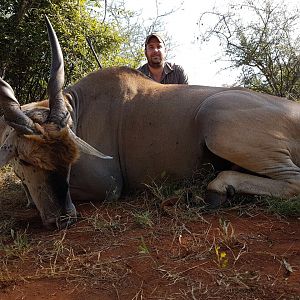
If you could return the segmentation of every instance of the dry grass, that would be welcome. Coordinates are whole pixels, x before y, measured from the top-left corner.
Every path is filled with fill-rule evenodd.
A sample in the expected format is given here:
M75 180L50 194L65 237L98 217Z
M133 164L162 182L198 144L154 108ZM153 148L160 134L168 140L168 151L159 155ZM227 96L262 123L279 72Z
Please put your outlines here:
M254 244L269 243L263 233L241 234L238 221L232 217L240 215L240 220L247 222L259 215L264 219L269 218L266 212L253 203L236 205L234 215L231 208L208 214L203 210L202 199L205 185L199 185L204 176L212 176L205 173L195 176L182 184L176 183L170 186L156 183L148 186L148 190L134 197L115 202L96 205L88 204L79 207L81 214L78 223L66 230L50 232L24 226L24 221L20 223L18 214L9 214L10 211L18 212L23 209L26 203L23 193L20 189L20 183L13 175L10 169L4 169L1 174L0 183L5 195L1 200L0 223L0 287L12 286L17 282L32 282L44 279L62 279L65 283L87 291L95 287L112 291L116 299L231 299L235 294L240 299L259 299L273 282L278 281L283 270L294 276L300 268L288 255L269 254L270 258L276 257L276 272L257 270L248 262L262 255L252 250ZM131 292L130 297L124 298L124 286ZM157 283L150 287L148 282L155 279ZM145 272L150 276L144 281L143 277Z

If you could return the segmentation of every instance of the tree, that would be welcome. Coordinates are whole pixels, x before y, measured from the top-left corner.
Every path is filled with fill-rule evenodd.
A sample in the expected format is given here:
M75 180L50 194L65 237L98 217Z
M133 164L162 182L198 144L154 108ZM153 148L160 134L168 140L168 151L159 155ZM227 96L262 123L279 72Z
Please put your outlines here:
M86 37L92 38L96 52L101 54L105 66L121 64L126 64L126 57L121 62L118 58L124 38L115 26L99 21L96 15L92 16L87 8L87 1L82 0L0 0L0 28L1 32L0 39L0 75L11 84L20 103L24 103L45 98L50 65L51 54L43 15L47 15L56 31L62 47L65 60L66 85L78 80L88 73L97 69L98 65L86 41Z
M135 68L140 65L141 60L145 59L144 52L144 44L146 36L153 32L161 32L165 31L165 18L174 13L181 8L182 3L176 3L179 1L174 1L172 9L165 10L160 0L152 0L156 12L149 18L145 20L141 15L141 11L131 11L126 8L126 0L109 0L107 3L107 13L102 13L103 17L102 19L106 19L109 24L114 24L120 33L123 39L121 50L119 54L119 60L126 59L130 66ZM167 48L172 49L174 45L170 36L165 33L164 36ZM93 5L91 5L93 10L97 7L96 3L100 0L93 0ZM167 54L169 58L173 54L169 52ZM98 19L101 19L100 15Z
M202 14L199 21L200 31L200 36L203 41L207 41L213 38L217 38L224 51L224 55L230 60L230 68L237 68L241 69L240 84L246 87L265 92L279 96L284 96L295 100L300 98L300 55L299 51L300 47L300 37L299 33L300 19L299 9L292 9L284 2L277 4L268 0L257 1L247 0L240 4L230 4L228 12L221 12L216 9L210 12L206 12ZM211 25L211 20L214 19L213 26L204 26L209 19Z
M141 12L137 11L128 10L126 0L87 0L86 5L89 13L95 17L103 23L105 22L116 29L121 37L120 50L117 55L114 53L110 53L110 55L114 65L127 65L133 68L137 68L145 57L144 54L144 47L145 37L152 32L164 31L165 27L164 18L179 10L182 5L174 3L174 7L170 10L165 10L161 8L161 4L159 0L152 0L156 10L152 17L146 20L141 17ZM170 36L164 35L167 47L173 46ZM110 66L112 61L106 59L103 63L104 66Z
M117 56L111 52L111 56L114 60L114 65L127 65L133 68L138 67L143 57L142 39L144 39L142 22L139 18L139 13L135 11L127 10L125 1L121 0L115 0L105 1L106 4L104 8L101 0L90 0L88 3L88 8L93 16L97 16L97 19L107 23L114 27L119 33L121 37L121 41L120 50ZM107 65L105 61L103 65Z

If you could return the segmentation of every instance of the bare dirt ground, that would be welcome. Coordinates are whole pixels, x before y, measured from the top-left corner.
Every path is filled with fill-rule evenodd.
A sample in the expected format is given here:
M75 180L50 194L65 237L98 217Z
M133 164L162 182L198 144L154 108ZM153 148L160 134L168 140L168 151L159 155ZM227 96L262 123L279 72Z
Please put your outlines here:
M41 220L36 209L27 209L25 197L20 184L15 178L10 170L5 170L0 177L0 299L130 299L300 299L300 216L283 217L271 212L253 203L244 204L212 213L204 213L193 201L169 201L162 206L160 197L153 197L150 192L108 203L76 203L80 216L79 221L66 230L56 231L48 231L42 227Z

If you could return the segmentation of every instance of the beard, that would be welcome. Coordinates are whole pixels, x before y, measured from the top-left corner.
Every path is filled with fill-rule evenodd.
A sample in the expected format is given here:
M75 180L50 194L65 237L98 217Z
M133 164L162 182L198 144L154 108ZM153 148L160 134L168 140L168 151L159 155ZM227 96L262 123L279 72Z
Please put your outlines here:
M164 61L161 57L157 56L152 56L154 57L147 57L148 63L152 68L159 68L163 66L164 65Z

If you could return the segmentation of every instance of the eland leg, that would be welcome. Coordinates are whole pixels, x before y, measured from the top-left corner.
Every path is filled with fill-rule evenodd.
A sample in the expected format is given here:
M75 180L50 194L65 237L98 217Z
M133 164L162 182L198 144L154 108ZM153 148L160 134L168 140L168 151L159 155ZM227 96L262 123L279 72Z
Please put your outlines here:
M257 195L272 196L279 198L290 198L300 194L300 174L292 178L278 179L273 179L232 171L223 171L212 181L209 184L207 188L208 192L206 200L208 208L216 208L227 202L226 201L233 195L233 192L245 194Z

